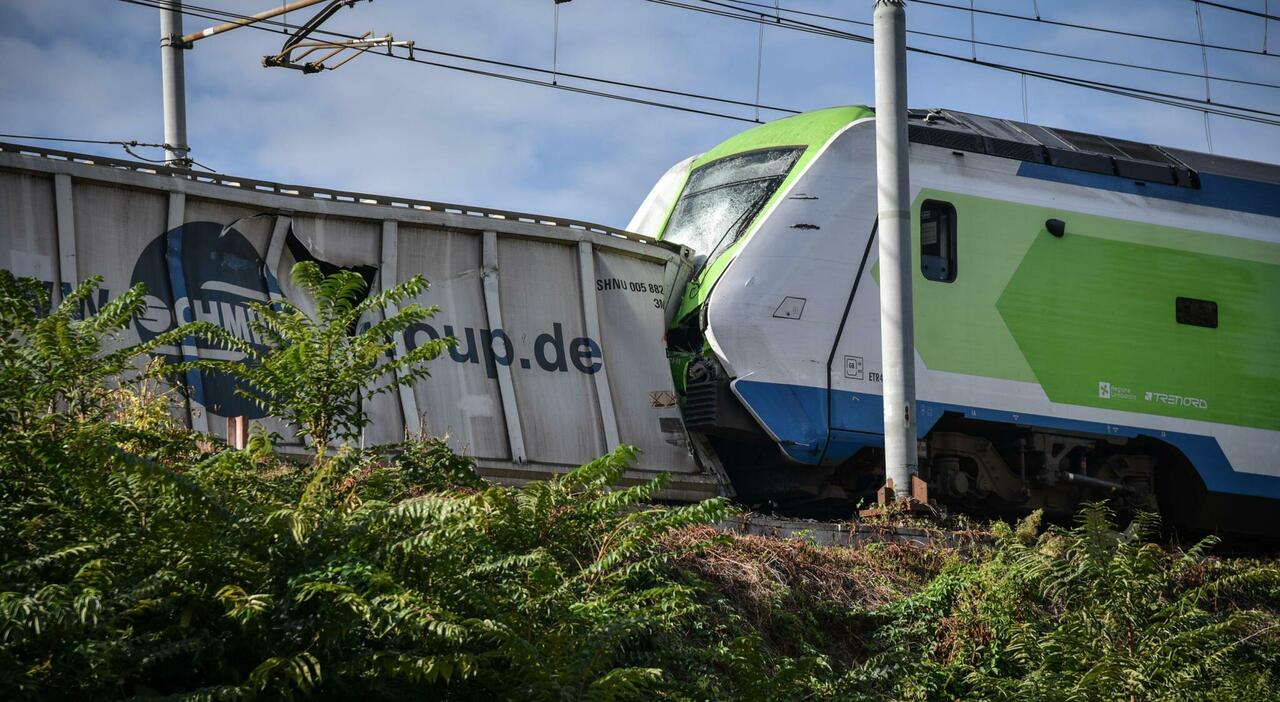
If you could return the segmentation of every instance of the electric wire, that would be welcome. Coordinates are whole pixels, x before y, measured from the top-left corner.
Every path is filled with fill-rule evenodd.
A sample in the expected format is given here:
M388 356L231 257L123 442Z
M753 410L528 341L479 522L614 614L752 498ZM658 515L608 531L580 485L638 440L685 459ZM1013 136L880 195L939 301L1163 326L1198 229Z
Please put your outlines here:
M1118 29L1101 27L1040 18L988 9L972 9L968 7L950 4L933 0L912 0L917 4L943 8L1029 22L1128 37L1195 47L1202 46L1199 42L1160 35L1150 35ZM1271 54L1251 49L1215 44L1206 44L1205 48L1275 58L1276 54Z
M0 133L0 138L10 138L37 141L50 141L76 143L82 143L139 147L172 148L166 144L140 142L136 140L108 140L30 135Z
M1216 103L1201 108L1203 101L1185 96L1011 66L909 46L910 51L1043 79L1049 81L1184 109L1197 110L1231 118L1276 126L1280 125L1280 114L1250 107ZM753 118L575 86L557 85L551 82L396 54L376 52L379 55L450 70L646 105L758 124ZM589 76L560 73L559 75L597 83L754 108L754 103ZM795 30L870 44L871 38L820 25L785 18L768 22ZM704 0L710 4L729 8L732 12L710 7L694 6L672 0L645 0L651 2L748 21L765 22L764 17L738 14L749 10ZM415 48L413 51L544 74L549 73L547 69L455 53ZM170 0L119 0L126 3L156 8L174 8ZM217 21L223 18L193 11L197 6L183 5L182 13ZM245 17L236 13L214 8L199 8L224 17ZM281 30L260 26L268 21L247 25L258 30L281 34L289 34ZM761 105L762 109L795 114L797 110ZM326 34L348 38L356 38L349 35L321 30ZM953 7L943 3L926 3Z
M1264 11L1262 12L1225 4L1208 0L1191 0L1197 4L1208 6L1230 11L1246 15L1262 18L1265 20L1271 20L1280 21L1280 16L1270 15L1266 6L1264 6Z
M976 61L955 55L908 47L914 52L938 56L1013 72L1025 71L1029 74L1055 81L1083 87L1099 86L1097 89L1119 95L1125 94L1115 90L1129 90L1147 94L1147 97L1136 95L1130 96L1138 99L1145 99L1162 104L1181 106L1167 101L1172 100L1201 101L1184 96L1148 91L1128 86L1119 86L1090 80L1007 66L981 61ZM654 2L746 21L766 21L790 28L831 37L870 43L870 37L844 32L840 30L790 19L769 18L765 13L759 13L710 0L702 0L711 5L715 5L739 12L751 12L754 16L745 16L724 10L707 7L692 6L667 0L647 0ZM676 91L620 81L616 81L589 76L561 73L560 75L606 84L723 103L751 107L756 104L745 101L739 101L680 91ZM547 69L461 54L419 48L414 50L464 60L547 74ZM120 0L131 4L145 4L156 7L172 7L171 0ZM244 18L245 16L234 12L184 4L184 8L196 8L228 17ZM761 105L762 109L792 114L798 112L789 108ZM353 36L319 29L319 33L351 39L358 38ZM1224 110L1214 112L1226 116L1234 116L1244 120L1255 119ZM1256 111L1252 108L1222 104L1218 104L1220 108L1240 109L1246 111ZM715 112L713 115L754 122L759 121ZM472 69L426 62L433 65L467 71ZM544 81L531 81L536 84L558 87ZM390 54L377 54L402 59L407 57ZM528 79L509 76L511 80L528 81ZM219 20L223 18L203 15L206 19ZM254 24L248 26L268 31L272 31ZM1187 74L1191 77L1202 78L1201 74ZM1182 106L1188 109L1198 109L1192 106ZM188 10L183 9L185 14L194 14ZM495 77L507 77L498 73ZM732 0L736 2L745 2L745 0ZM1277 113L1266 113L1278 117ZM407 59L413 61L412 57Z
M760 102L762 71L763 64L764 24L760 22L758 34L758 48L756 64L755 87L755 100L757 104ZM759 111L757 107L755 118L759 119Z
M1157 73L1202 79L1204 74L1164 67L1150 66L1121 61L1008 44L921 30L906 29L907 34L950 41L975 44L981 46L1032 54ZM785 13L866 27L872 27L872 22L834 15L795 9L783 6L775 9ZM1210 74L1209 78L1214 81L1280 90L1280 84ZM753 7L772 8L773 6L747 0L727 0L737 5Z
M798 115L800 110L714 96L586 75L555 71L557 76L604 84L745 107L758 107L764 110ZM479 63L550 75L552 70L540 67L414 46L412 51ZM250 16L220 9L196 6L183 3L181 13L214 21L220 21L226 18L246 19ZM374 52L374 55L394 58L432 66L468 72L478 72L465 67L436 63L390 53ZM118 0L125 3L160 9L174 9L172 0ZM278 21L267 19L246 26L250 28L283 35L292 33L259 26L263 24L281 25ZM328 30L318 29L312 33L358 41L358 36ZM532 81L516 76L479 72L484 75L543 85L544 81ZM704 113L734 119L743 119L738 116L703 112ZM626 96L616 96L601 93L600 96L631 100ZM658 106L667 106L688 111L679 106L652 103ZM548 87L571 88L545 83Z
M970 35L971 59L976 60L977 56L976 29L976 14L971 12L970 17ZM970 0L970 10L974 9L975 5L975 0Z
M172 160L167 158L155 159L145 157L135 152L129 146L121 144L124 151L134 158L145 162L166 165L168 165Z
M1202 61L1205 77L1205 102L1212 102L1211 83L1208 78L1209 72L1209 67L1207 51L1203 46L1204 38L1204 27L1200 4L1196 3L1195 8L1195 16L1198 35L1202 43L1201 52ZM1203 116L1207 147L1210 153L1214 152L1209 113L1205 112Z
M1237 110L1273 117L1280 117L1280 113L1224 103L1207 103L1203 100L1186 96L1109 83L968 58L963 56L908 46L908 51L962 62L1014 73L1020 73L1056 82L1094 89L1100 91L1198 111L1208 109L1215 114L1280 126L1276 121L1230 111ZM671 0L644 0L647 2L750 22L764 22L763 13L742 9L714 0L701 0L704 4L751 13L744 15L720 9ZM870 44L872 38L820 25L786 19L780 26L794 30ZM1213 104L1212 108L1199 107L1202 104ZM1201 75L1191 74L1199 79Z
M1017 74L1024 74L1053 82L1091 89L1107 93L1195 111L1207 111L1213 114L1280 127L1280 113L1247 106L1224 103L1214 103L1188 96L1093 80L1014 66L937 51L908 46L909 52L957 61ZM762 17L762 13L746 10L713 0L700 0L705 5L693 5L675 0L644 0L647 2L750 22L773 22ZM872 43L871 37L786 18L779 26L799 31L864 43ZM745 15L706 5L753 13Z
M1023 115L1023 121L1029 124L1029 108L1027 84L1027 76L1023 74L1020 76L1021 84L1022 109Z
M1023 121L1025 123L1030 123L1029 112L1029 105L1027 83L1027 75L1020 74ZM1033 10L1036 17L1039 18L1040 14L1037 0L1032 0Z
M552 64L552 83L558 83L557 77L558 61L558 42L560 15L560 2L553 2L553 11L554 15L553 22L553 41Z
M141 161L168 166L172 164L175 159L154 159L143 156L134 151L133 148L150 148L173 149L169 144L141 142L136 140L107 140L82 138L0 133L0 138L7 139L16 139L26 141L43 141L120 146L129 155ZM199 163L193 159L187 158L186 160L211 172L218 173L214 169Z
M411 62L412 63L531 85L689 113L757 124L762 121L749 117L588 88L448 63L427 60L415 56L386 52L370 52L371 55ZM745 107L786 114L799 114L801 110L678 90L561 71L556 71L554 76L594 83L729 105ZM428 49L414 46L412 54L422 53L547 75L553 74L550 69L452 52ZM243 19L249 17L235 12L183 3L180 9L182 14L212 21L223 21L228 18ZM156 9L179 9L171 0L118 0L123 3ZM279 35L292 36L291 32L261 25L281 25L277 20L261 20L245 27ZM317 30L313 33L354 40L360 37L328 30Z

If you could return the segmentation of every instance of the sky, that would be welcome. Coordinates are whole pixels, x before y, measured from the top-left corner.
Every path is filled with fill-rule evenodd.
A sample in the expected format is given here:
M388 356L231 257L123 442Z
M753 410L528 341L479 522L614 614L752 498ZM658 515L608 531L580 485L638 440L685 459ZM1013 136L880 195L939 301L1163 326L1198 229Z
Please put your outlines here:
M545 214L622 227L666 168L751 126L742 122L577 94L365 55L336 70L313 75L262 66L261 57L277 52L284 37L247 28L199 41L186 55L189 142L195 159L222 173L267 180ZM760 102L800 110L874 102L871 46L772 27L741 22L640 0L574 0L561 6L555 58L559 70L753 102L759 80ZM163 142L158 10L114 0L0 0L0 133L151 142ZM337 32L390 34L420 47L549 68L553 59L553 0L379 0L344 9L324 26ZM1027 81L1027 117L1036 123L1202 151L1210 151L1202 114L1034 79ZM1200 73L1203 59L1197 47L1172 45L988 16L983 17L908 1L908 28L1112 60ZM967 63L914 54L909 57L909 103L916 108L940 107L1015 119L1024 118L1021 78ZM1195 2L1187 0L973 0L982 9L1048 18L1196 41ZM977 46L978 59L1202 98L1204 79L1160 74ZM1280 128L1213 116L1209 127L1215 153L1280 163ZM1267 28L1270 57L1207 51L1211 74L1280 85L1280 21ZM1202 9L1206 42L1263 50L1263 20L1206 6ZM1280 90L1213 82L1211 99L1280 113ZM872 0L779 0L782 6L870 21ZM266 9L281 0L187 0L193 4L248 14ZM974 46L916 35L910 45L969 56ZM1280 14L1280 0L1217 0L1245 8ZM43 144L93 154L125 156L117 146ZM184 31L203 29L215 22L186 16ZM753 109L703 106L753 119ZM305 9L285 18L296 25L311 16ZM869 26L841 25L850 32L870 33Z

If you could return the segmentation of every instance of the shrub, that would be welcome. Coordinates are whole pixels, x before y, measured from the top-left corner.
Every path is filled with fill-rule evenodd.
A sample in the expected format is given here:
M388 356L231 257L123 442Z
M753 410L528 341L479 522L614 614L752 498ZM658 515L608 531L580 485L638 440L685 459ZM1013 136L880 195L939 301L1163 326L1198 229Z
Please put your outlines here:
M251 304L251 327L266 346L264 350L213 324L197 323L194 333L245 356L243 361L201 359L186 366L229 375L242 383L237 392L260 406L268 414L284 418L323 456L333 440L355 440L369 421L362 402L430 375L425 364L456 341L449 339L430 340L399 356L393 355L395 335L412 325L430 318L437 309L411 303L354 334L358 322L365 316L377 314L425 291L429 284L420 275L381 292L366 296L367 284L359 274L344 269L325 276L316 262L304 261L294 265L291 275L296 286L312 300L313 313L285 299Z
M132 365L139 347L101 351L136 310L140 287L85 320L75 314L75 301L91 283L43 320L33 311L33 287L9 276L0 288L6 342L0 348L5 392L27 401L0 440L0 687L10 699L169 697L200 699L324 697L600 698L634 697L673 683L667 646L700 611L695 588L674 578L666 564L687 549L667 549L662 537L685 526L716 521L728 510L723 500L667 509L648 506L663 480L611 491L634 454L626 447L554 480L512 488L488 486L438 439L408 443L395 458L343 448L304 467L274 457L270 437L258 430L246 450L209 451L146 404L159 401L155 388L106 387ZM346 392L367 397L362 383L394 373L387 386L422 375L416 366L439 346L405 357L406 366L375 365L396 325L428 313L416 307L345 342L337 333L359 317L352 281L342 275L319 279L303 267L299 275L322 302L316 319L288 309L261 322L277 342L243 375L274 391L269 402L314 403L291 410L302 431L323 446L329 430L344 438L365 419ZM339 374L324 395L273 384L289 371ZM389 301L421 289L415 283L374 300ZM48 387L24 388L24 378L48 378ZM327 397L340 397L336 410L318 406Z
M671 577L665 565L680 552L661 547L663 536L684 526L715 521L728 507L717 501L675 508L645 507L662 481L610 492L631 456L625 448L559 478L518 488L488 487L466 494L440 491L403 499L419 467L345 451L310 471L277 465L267 472L244 451L221 451L179 472L117 449L96 428L77 431L40 451L46 462L25 468L6 464L0 575L0 685L23 698L197 694L210 698L309 695L331 698L393 698L429 694L468 698L608 698L671 684L670 663L659 642L677 636L700 611L694 588ZM20 482L28 484L26 500L8 489Z
M189 326L180 326L139 345L119 345L119 335L145 306L145 288L140 283L103 305L95 314L85 315L84 304L101 287L102 277L92 277L67 294L58 306L50 309L48 294L36 280L14 277L10 271L0 269L0 432L29 430L45 417L66 412L82 420L100 419L114 405L110 385L140 379L134 364L148 350L178 341L191 331Z
M416 438L412 437L401 446L398 455L398 462L404 472L404 478L416 490L435 491L453 488L464 488L479 489L486 486L486 482L477 474L475 463L470 457L452 452L444 438L422 436Z
M1280 570L1274 563L1211 559L1207 553L1216 541L1210 537L1184 552L1170 551L1153 542L1158 522L1153 515L1139 515L1124 532L1117 532L1104 503L1085 506L1074 529L1055 527L1027 543L1025 529L996 528L998 547L990 561L954 564L919 593L883 609L890 622L877 634L881 650L852 675L866 692L872 683L892 683L898 699L1046 700L1275 699L1280 690L1276 675L1280 664Z
M417 438L377 453L343 445L303 466L281 459L259 426L243 451L215 447L169 420L169 391L136 379L137 346L110 350L141 298L139 287L87 317L77 307L97 283L92 280L43 318L39 289L6 273L0 276L0 664L0 695L5 699L328 699L1017 700L1280 699L1280 571L1273 562L1211 558L1212 538L1180 553L1153 543L1157 521L1144 514L1118 534L1104 505L1088 505L1075 528L995 525L993 547L952 550L881 545L850 551L716 533L711 527L731 510L722 499L675 507L654 506L664 479L616 489L635 453L626 446L555 479L513 487L490 486L440 438ZM287 409L302 433L321 446L348 437L366 420L358 402L374 378L388 388L423 371L379 362L397 325L430 312L414 308L385 325L347 339L357 309L355 280L302 271L325 310L314 317L284 306L261 329L282 329L242 374L268 406ZM323 392L285 383L291 371L333 380Z

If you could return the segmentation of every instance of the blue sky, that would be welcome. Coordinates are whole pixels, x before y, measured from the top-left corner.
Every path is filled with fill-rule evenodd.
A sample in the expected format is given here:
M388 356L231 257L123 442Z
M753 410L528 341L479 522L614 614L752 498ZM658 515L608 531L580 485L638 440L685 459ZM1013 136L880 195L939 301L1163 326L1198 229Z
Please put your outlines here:
M367 56L317 76L261 67L261 56L276 51L283 38L246 28L198 43L187 55L189 130L194 157L222 172L265 179L543 213L622 226L665 168L749 126L743 123L606 100ZM112 0L0 0L0 132L162 142L157 11ZM561 6L558 62L561 70L746 100L756 94L757 26L636 0L577 0ZM424 47L549 67L552 56L552 0L381 0L341 11L326 27L351 33L388 32ZM764 34L761 101L802 110L873 101L871 50L866 45L768 27ZM1201 114L1031 79L1027 87L1032 122L1207 151ZM979 15L974 26L978 39L1194 72L1202 71L1200 50ZM1019 77L944 59L910 56L910 104L1022 119L1022 95ZM1196 40L1197 33L1192 0L1038 0L1042 17ZM978 58L1201 97L1204 81L978 47ZM1210 122L1215 153L1280 163L1280 128L1215 117ZM1260 50L1264 44L1261 19L1205 7L1206 41ZM1211 73L1280 84L1280 55L1265 57L1209 51ZM967 36L971 29L967 13L908 3L909 29ZM1214 83L1213 99L1280 112L1280 90ZM870 20L872 0L783 0L782 6ZM279 0L202 0L193 3L251 14ZM1033 0L975 0L979 8L1030 15ZM968 56L969 44L913 37L911 44ZM120 155L118 147L75 146L71 150ZM1272 22L1269 46L1280 54L1280 22ZM1223 0L1240 7L1263 10L1265 0ZM187 17L185 30L202 29L212 22ZM1280 14L1280 0L1270 1L1271 14Z

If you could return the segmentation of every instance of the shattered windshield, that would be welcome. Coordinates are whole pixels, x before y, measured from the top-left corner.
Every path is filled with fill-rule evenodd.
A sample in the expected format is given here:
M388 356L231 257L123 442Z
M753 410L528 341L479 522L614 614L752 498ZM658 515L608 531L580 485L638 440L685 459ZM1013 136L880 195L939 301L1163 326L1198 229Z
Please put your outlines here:
M699 168L692 173L681 196L675 206L662 239L693 248L695 271L717 257L743 234L765 203L781 184L802 152L804 147L789 147L745 153L725 158Z

